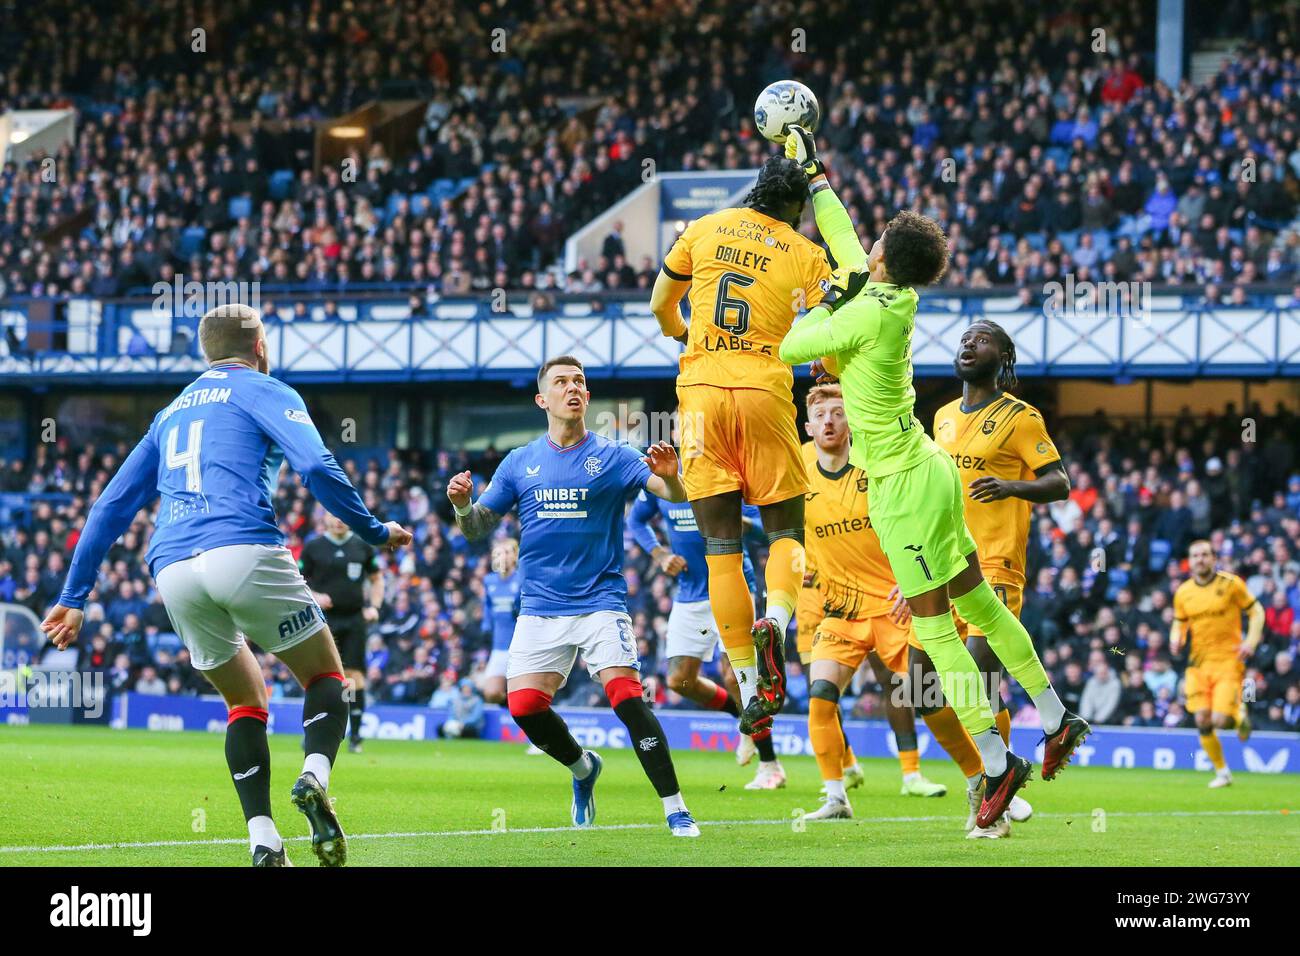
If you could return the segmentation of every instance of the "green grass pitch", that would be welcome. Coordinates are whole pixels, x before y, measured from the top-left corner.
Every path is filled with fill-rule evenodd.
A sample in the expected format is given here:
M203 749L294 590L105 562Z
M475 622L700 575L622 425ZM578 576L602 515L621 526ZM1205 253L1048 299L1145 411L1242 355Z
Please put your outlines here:
M330 787L349 839L349 865L652 865L1129 865L1292 865L1300 855L1300 788L1294 775L1238 774L1234 786L1210 792L1207 773L1070 767L1052 784L1036 778L1024 793L1036 815L1003 841L967 841L962 828L966 812L961 773L949 762L928 758L922 770L950 790L944 798L902 797L896 761L866 761L867 784L851 793L855 820L799 826L793 814L817 807L820 781L811 757L787 758L788 788L772 792L745 792L753 767L739 768L729 753L677 753L676 761L686 800L704 829L699 840L672 839L663 823L661 807L630 750L605 751L605 771L597 790L597 828L581 832L568 827L570 789L566 772L544 756L527 756L519 745L478 742L367 741L364 755L340 754ZM249 864L246 831L217 735L62 727L0 726L0 866L109 865L243 866ZM288 802L288 791L301 765L298 736L272 736L273 794L276 819L296 866L317 865L305 841L306 823Z

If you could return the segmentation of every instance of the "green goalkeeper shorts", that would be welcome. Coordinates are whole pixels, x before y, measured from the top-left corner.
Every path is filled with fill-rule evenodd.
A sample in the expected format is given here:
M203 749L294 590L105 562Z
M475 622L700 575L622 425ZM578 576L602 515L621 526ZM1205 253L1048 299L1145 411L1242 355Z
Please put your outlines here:
M949 582L967 567L967 555L976 551L976 545L964 522L964 504L959 472L950 457L936 448L936 452L910 469L871 479L869 491L870 518L903 596L909 598L925 593Z

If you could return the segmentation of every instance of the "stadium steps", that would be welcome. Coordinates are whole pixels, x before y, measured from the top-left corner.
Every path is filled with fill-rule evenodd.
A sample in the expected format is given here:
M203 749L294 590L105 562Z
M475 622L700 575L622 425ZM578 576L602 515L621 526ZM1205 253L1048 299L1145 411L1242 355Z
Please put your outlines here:
M1223 61L1231 57L1234 50L1244 42L1242 37L1208 39L1191 57L1189 73L1191 82L1198 87L1210 85L1219 71Z

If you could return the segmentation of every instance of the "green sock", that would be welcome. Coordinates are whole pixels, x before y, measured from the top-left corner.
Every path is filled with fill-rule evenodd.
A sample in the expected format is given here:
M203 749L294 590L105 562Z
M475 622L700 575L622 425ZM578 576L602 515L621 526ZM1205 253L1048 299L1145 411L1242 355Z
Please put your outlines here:
M989 646L1004 666L1030 697L1036 697L1050 686L1048 677L1036 653L1030 635L1018 619L997 597L986 579L969 592L952 600L960 617L986 635Z
M955 623L950 612L936 617L912 617L915 634L932 661L939 676L947 701L953 708L960 722L973 737L994 726L994 718L979 670L971 655L959 637Z

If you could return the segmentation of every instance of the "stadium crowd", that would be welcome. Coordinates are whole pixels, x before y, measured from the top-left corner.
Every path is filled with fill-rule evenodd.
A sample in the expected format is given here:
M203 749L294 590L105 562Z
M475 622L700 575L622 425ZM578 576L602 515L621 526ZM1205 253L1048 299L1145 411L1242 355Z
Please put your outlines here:
M1195 538L1210 538L1222 568L1240 574L1266 609L1265 639L1247 667L1256 727L1300 731L1300 469L1294 442L1295 415L1228 408L1221 417L1181 419L1147 428L1096 417L1054 430L1074 486L1068 501L1035 507L1023 617L1066 704L1095 723L1189 727L1181 678L1187 655L1171 658L1167 649L1173 590L1187 577L1186 548ZM440 451L426 458L394 452L344 462L372 510L415 531L414 546L384 557L385 605L370 634L366 659L370 700L417 704L454 702L466 678L481 687L491 638L482 623L488 541L471 545L452 523L445 487L451 475L469 466L480 488L500 458L495 451L474 458ZM0 461L0 493L21 494L28 502L0 532L0 602L18 602L41 616L57 597L88 506L115 470L126 448L71 448L65 443L38 446L31 460ZM110 686L145 693L193 694L208 691L174 632L143 562L150 521L144 513L110 552L87 612L79 666L105 672ZM665 688L663 646L673 585L628 538L626 569L629 603L642 662L660 706L688 706ZM305 488L285 470L274 505L294 554L319 530L321 514ZM880 714L880 692L868 672L844 699L845 711L860 717ZM559 699L574 704L602 704L599 687L578 667ZM266 656L263 670L273 698L300 693L285 668ZM807 681L797 663L790 664L791 709L806 706ZM765 557L761 534L751 545L760 581ZM1003 687L1014 711L1028 702L1010 682ZM508 515L496 534L517 535L517 523ZM1243 415L1253 422L1249 440L1243 441Z
M853 1L636 0L575 5L554 0L428 3L412 0L296 0L269 11L254 0L236 0L198 12L180 0L141 6L54 1L6 6L7 30L0 30L0 108L77 108L77 142L57 154L53 183L39 157L0 169L0 295L115 295L181 274L192 280L240 280L335 293L373 283L407 282L434 298L501 288L571 292L646 287L659 264L629 261L616 229L597 258L566 274L558 263L566 236L643 181L648 158L658 171L754 167L774 150L753 133L748 104L765 83L793 75L811 85L823 104L825 157L862 231L875 236L895 209L917 208L939 219L953 240L952 285L1035 287L1062 275L1183 285L1218 300L1220 284L1292 281L1300 267L1300 234L1291 226L1300 194L1300 117L1294 49L1300 11L1283 0L1261 1L1238 27L1247 45L1206 84L1169 89L1152 78L1152 9L1118 0L1058 3L1049 17L1033 4L942 2L874 7L869 30ZM390 158L378 144L344 168L313 168L314 121L345 114L376 98L424 100L428 103L415 152Z

